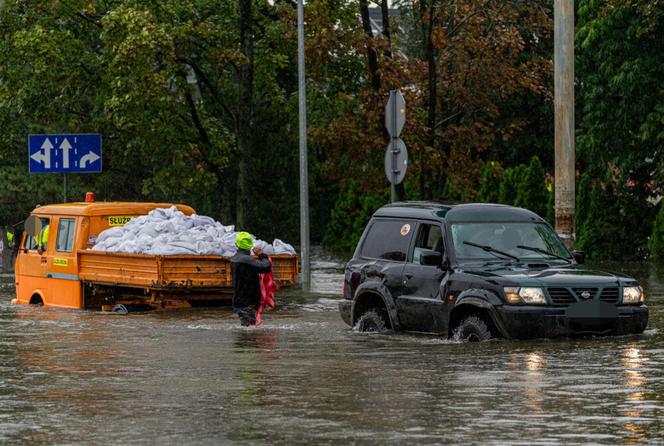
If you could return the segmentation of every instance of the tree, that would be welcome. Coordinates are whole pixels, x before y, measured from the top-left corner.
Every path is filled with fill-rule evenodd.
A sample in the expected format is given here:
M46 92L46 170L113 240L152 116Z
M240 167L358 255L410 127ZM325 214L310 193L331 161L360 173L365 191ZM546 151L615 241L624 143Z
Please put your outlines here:
M534 212L543 218L546 218L548 213L549 194L546 188L545 179L545 173L541 163L538 157L534 156L525 170L522 177L518 179L517 194L514 205L528 209Z
M657 215L655 222L653 226L653 231L650 240L650 252L653 257L657 260L661 262L664 260L664 203L660 203L660 209Z
M0 123L5 131L4 144L0 149L0 168L14 165L16 159L23 159L25 136L30 133L61 132L98 132L104 135L104 174L71 177L72 187L97 191L99 199L131 199L187 202L200 211L250 230L269 225L256 222L264 207L277 197L285 202L269 232L285 237L295 234L290 204L298 203L290 180L295 172L290 154L296 137L289 129L297 117L291 104L295 99L294 45L285 31L295 14L289 2L193 0L154 2L123 0L100 2L73 0L52 2L8 0L0 13L0 58Z
M388 90L401 87L408 105L408 119L403 133L410 155L409 176L419 179L419 197L445 199L447 194L472 198L476 193L475 178L482 165L481 156L498 141L507 140L526 124L520 116L517 121L501 114L503 105L517 95L547 96L549 89L544 82L550 67L549 62L533 48L550 36L550 11L545 2L522 2L510 3L494 1L424 0L420 2L399 2L402 19L398 21L391 20L390 39L375 36L367 44L368 29L357 30L356 22L335 22L334 26L318 26L324 17L335 17L322 2L314 2L309 9L317 26L312 32L321 35L331 33L346 37L347 45L329 44L314 53L314 65L326 66L329 52L350 58L355 54L371 54L364 65L360 84L355 80L345 85L336 85L341 91L331 93L324 76L314 75L318 86L329 95L344 98L345 104L338 107L332 119L312 122L312 134L326 157L324 173L337 180L342 175L359 178L368 190L384 190L386 182L382 177L382 159L386 144L381 118ZM374 72L381 76L378 83Z
M650 234L655 210L651 203L662 191L664 174L664 91L661 86L664 75L664 12L659 1L652 0L583 0L578 3L578 22L576 39L577 57L577 75L579 79L580 121L577 141L579 164L595 178L603 178L605 186L595 190L595 194L608 193L617 195L605 197L610 204L618 203L622 213L629 211L617 225L630 228L625 234L623 250L634 256L643 251L646 237ZM633 212L641 217L633 220Z

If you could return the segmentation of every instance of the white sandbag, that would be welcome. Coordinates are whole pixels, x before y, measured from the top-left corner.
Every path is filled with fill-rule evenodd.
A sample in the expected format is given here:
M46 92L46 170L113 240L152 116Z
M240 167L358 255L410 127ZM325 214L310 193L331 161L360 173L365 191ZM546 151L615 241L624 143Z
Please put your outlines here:
M150 254L155 255L210 255L230 257L236 253L235 241L237 236L234 225L225 226L210 217L197 215L187 216L173 206L169 208L159 208L155 209L145 216L141 216L133 219L123 226L110 228L100 234L92 250L97 251ZM280 254L295 254L295 250L289 245L277 239L273 245L254 237L254 247L260 247L267 255Z
M292 245L288 244L284 242L279 239L275 239L272 244L274 248L275 254L285 254L294 255L296 254L295 250Z
M122 237L123 233L123 227L119 227L115 226L117 227L112 227L102 232L97 238L97 243L101 243L105 241L106 239L111 238L118 237Z

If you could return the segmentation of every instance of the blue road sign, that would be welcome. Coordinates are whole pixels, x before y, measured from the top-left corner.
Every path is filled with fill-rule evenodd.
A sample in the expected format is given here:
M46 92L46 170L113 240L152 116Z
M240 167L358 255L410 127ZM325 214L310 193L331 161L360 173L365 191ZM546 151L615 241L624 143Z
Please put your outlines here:
M28 141L29 149L29 173L35 173L75 172L82 173L102 172L102 147L100 134L42 134L40 135L29 135Z

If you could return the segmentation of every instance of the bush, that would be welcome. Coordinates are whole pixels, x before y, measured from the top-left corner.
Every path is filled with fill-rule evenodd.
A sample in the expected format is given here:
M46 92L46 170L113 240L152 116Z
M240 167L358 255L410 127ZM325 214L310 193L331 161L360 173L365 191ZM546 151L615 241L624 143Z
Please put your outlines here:
M595 260L644 258L647 254L647 240L652 230L653 208L647 204L647 201L634 196L633 191L624 186L628 182L623 178L615 178L609 175L603 179L591 179L588 173L584 173L579 182L576 201L577 213L577 248L586 252L588 258Z
M660 208L655 220L650 241L650 252L653 258L661 262L664 262L664 200L660 200Z
M499 188L499 203L512 205L516 202L518 191L518 184L521 178L523 178L527 169L525 165L522 164L506 169L503 174Z
M499 163L492 161L487 163L483 166L477 201L507 204L525 208L535 212L543 218L551 218L553 214L553 194L547 188L544 169L538 157L533 156L528 166L522 164L502 170Z
M481 181L478 193L477 201L488 203L498 203L500 200L500 185L503 178L503 171L498 162L494 161L489 161L481 168Z
M546 188L545 173L542 164L537 156L533 156L528 166L521 169L522 172L516 180L516 197L513 205L531 210L543 218L547 217L547 208L549 201L549 193Z
M387 194L372 193L363 191L358 181L351 181L342 188L332 211L330 221L327 226L323 242L325 249L335 253L345 255L352 255L366 225L375 211L389 201Z

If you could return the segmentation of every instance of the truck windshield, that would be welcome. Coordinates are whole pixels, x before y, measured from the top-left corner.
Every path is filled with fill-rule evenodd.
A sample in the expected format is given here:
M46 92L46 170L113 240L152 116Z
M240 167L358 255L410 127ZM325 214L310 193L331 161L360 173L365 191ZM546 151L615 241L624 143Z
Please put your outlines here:
M461 261L486 260L495 260L497 255L473 245L489 246L520 259L528 258L565 259L571 259L569 252L549 226L541 223L520 222L516 223L493 222L467 223L460 222L451 224L451 232L456 258Z

